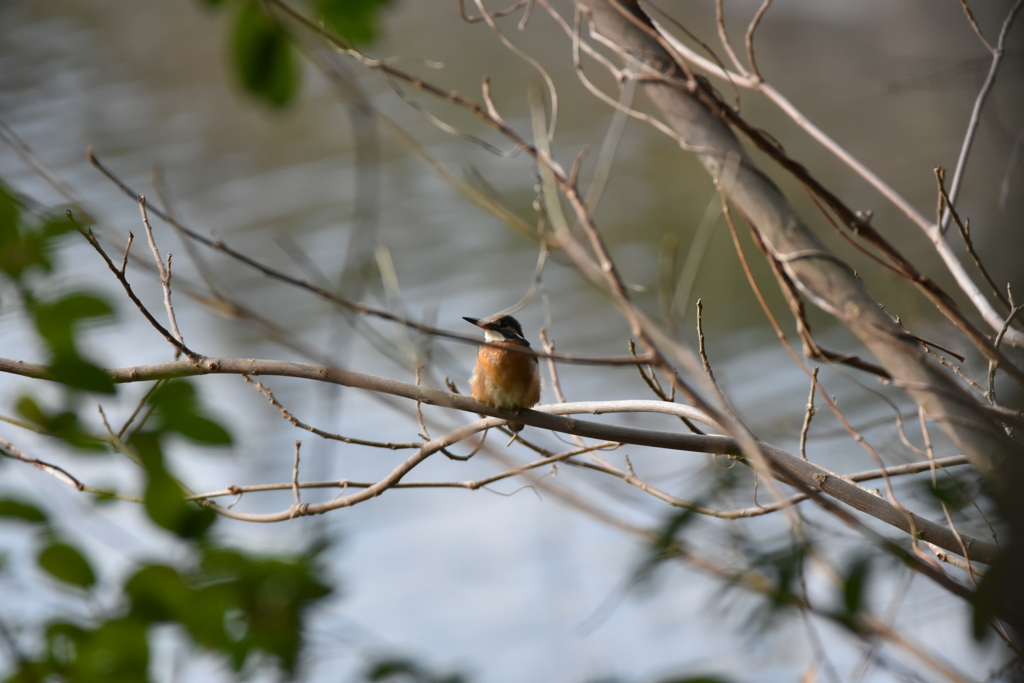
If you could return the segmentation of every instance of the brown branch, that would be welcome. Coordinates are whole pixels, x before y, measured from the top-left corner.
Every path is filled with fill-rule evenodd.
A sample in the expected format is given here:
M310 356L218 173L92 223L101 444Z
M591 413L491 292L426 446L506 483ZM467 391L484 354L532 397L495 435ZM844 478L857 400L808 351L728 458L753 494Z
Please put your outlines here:
M164 295L164 303L173 335L179 342L184 343L183 337L178 327L171 299L171 254L168 253L165 266L158 250L152 228L149 221L146 206L146 200L144 195L140 195L137 199L149 245L154 257ZM128 246L126 248L121 270L122 276L128 253ZM128 244L130 248L131 240L131 233Z
M1005 54L1005 41L1011 25L1024 4L1024 0L1017 0L1005 17L994 49L982 35L964 2L963 6L971 22L983 44L992 56L989 70L975 100L949 190L950 204L956 203L968 158L980 121L982 108L995 82L999 67ZM938 226L939 233L945 232L951 217L951 212L947 210Z
M734 51L729 40L725 24L723 0L715 0L716 16L716 23L719 39L737 71L744 76L750 76L748 72Z
M806 406L804 419L800 433L799 444L799 453L802 459L807 460L806 448L807 438L812 418L815 414L814 398L816 391L817 377L819 369L817 365L813 367L808 398Z
M762 77L756 63L753 42L754 34L762 19L771 4L772 0L763 0L762 4L758 9L748 27L745 37L745 44L751 71L756 79L761 80Z
M361 388L459 410L493 416L458 429L428 442L387 477L362 493L334 501L309 505L308 514L317 514L363 502L384 492L432 454L482 430L513 420L538 428L584 437L660 448L718 454L742 454L737 440L724 436L685 434L603 424L561 416L582 412L592 413L635 411L662 413L707 420L708 416L687 406L659 401L630 401L556 404L515 411L498 409L479 403L468 397L347 370L283 361L207 358L197 365L185 360L151 365L110 369L106 372L116 384L212 374L285 376ZM910 513L906 514L882 499L837 475L759 440L758 446L774 472L786 482L804 489L819 505L826 505L843 519L855 523L851 515L821 497L819 492L907 532L913 529L919 538L954 552L959 552L959 544L949 530ZM0 358L0 372L41 379L51 379L45 366ZM964 537L964 541L976 562L990 563L998 551L994 545ZM270 522L288 520L292 512L250 515L217 508L218 513L246 521Z
M297 418L280 403L269 389L259 382L254 382L248 375L242 374L243 379L266 397L271 404L279 410L283 418L294 426L312 433L325 439L334 440L349 444L394 450L418 448L422 446L422 442L394 443L373 441L344 436L324 431L307 424Z
M970 221L963 222L955 209L944 185L945 171L942 167L935 167L934 171L937 181L940 198L940 207L948 211L956 225L970 255L979 271L994 293L996 297L1008 311L1012 308L1011 304L996 284L983 263L974 246L970 233Z
M413 321L387 311L349 300L324 288L265 265L228 246L220 239L207 237L188 228L169 215L155 207L149 206L148 211L170 224L190 238L210 248L225 254L270 278L298 287L352 311L403 325L426 334L463 343L492 346L492 344L483 343L477 338L448 331ZM544 354L525 347L508 347L510 351L569 363L589 365L633 365L638 361L633 357L586 358L569 354ZM91 163L127 195L134 196L134 190L103 164L90 148L88 153Z
M200 363L204 357L190 349L157 321L134 292L124 273L116 267L89 228L80 231L88 242L101 256L124 289L127 295L153 327L162 334L169 343L182 353L193 363Z
M86 490L86 486L82 484L79 480L62 467L34 458L28 456L6 439L0 438L0 455L1 455L30 464L44 472L80 491Z
M430 481L408 482L403 481L393 484L392 489L457 488L477 490L499 481L519 475L528 471L596 450L617 446L617 442L603 442L598 444L572 450L540 459L489 477L465 481ZM288 483L263 484L244 486L231 486L221 490L189 495L188 500L203 500L218 497L248 493L285 490L292 490L295 484ZM375 482L339 480L338 481L304 482L297 483L298 489L320 489L339 488L343 491L350 488L363 489L373 486Z

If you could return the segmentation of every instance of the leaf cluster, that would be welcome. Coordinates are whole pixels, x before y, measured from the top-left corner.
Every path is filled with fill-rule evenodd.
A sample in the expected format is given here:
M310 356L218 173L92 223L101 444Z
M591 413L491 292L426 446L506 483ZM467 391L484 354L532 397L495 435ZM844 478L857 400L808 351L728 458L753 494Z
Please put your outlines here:
M331 588L324 583L317 560L321 547L298 557L260 558L205 542L195 542L191 545L199 559L184 569L162 564L144 565L123 583L121 604L103 616L84 623L64 618L53 619L44 629L42 651L35 657L22 657L7 683L28 683L56 677L66 681L150 681L149 627L173 623L182 629L196 646L223 657L236 672L242 672L260 656L269 657L284 673L294 673L301 650L304 619L310 606L331 594ZM37 555L37 564L47 575L86 599L97 589L96 571L80 551L60 538L44 512L34 505L13 499L0 499L0 519L26 522L40 528L44 543Z
M236 74L245 90L267 104L278 109L292 102L301 84L299 64L293 43L280 17L270 10L267 3L256 0L240 0L236 4L231 36L231 55ZM323 26L336 34L336 42L341 45L368 44L379 36L379 14L390 0L311 0L313 14ZM205 0L206 4L215 7L226 4L223 0Z
M0 183L0 272L12 283L48 352L50 372L55 380L75 389L111 394L115 392L113 383L99 367L84 358L77 348L76 335L84 321L110 321L115 310L104 298L87 292L73 291L47 300L36 293L31 276L35 273L51 273L54 267L53 256L59 238L80 228L70 212L48 212L36 214L28 210L24 202L5 186Z

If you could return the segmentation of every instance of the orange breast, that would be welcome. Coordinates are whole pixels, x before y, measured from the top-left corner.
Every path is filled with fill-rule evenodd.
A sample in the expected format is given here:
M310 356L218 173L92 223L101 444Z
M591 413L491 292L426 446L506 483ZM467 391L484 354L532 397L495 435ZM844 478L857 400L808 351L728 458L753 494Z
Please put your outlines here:
M470 380L472 397L483 403L496 407L510 409L527 408L537 404L540 399L540 381L537 358L528 355L509 351L501 347L480 347L475 370Z

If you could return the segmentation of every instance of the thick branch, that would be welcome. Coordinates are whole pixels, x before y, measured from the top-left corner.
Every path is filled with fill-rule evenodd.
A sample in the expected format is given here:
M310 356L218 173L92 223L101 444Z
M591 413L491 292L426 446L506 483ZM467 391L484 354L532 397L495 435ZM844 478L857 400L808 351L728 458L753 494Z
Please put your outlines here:
M465 396L348 370L287 361L244 359L207 358L198 364L182 361L111 369L106 372L116 384L214 374L284 376L326 382L384 393L439 406L492 416L425 443L419 451L376 485L352 495L332 501L302 506L302 510L262 515L251 515L218 508L221 514L251 521L265 522L280 521L304 514L318 514L357 503L379 495L400 480L428 456L475 433L513 419L533 427L589 438L668 449L717 454L741 455L739 444L731 437L669 432L597 423L564 416L582 413L647 412L670 414L708 422L703 413L688 406L660 401L630 401L553 404L519 412L490 407ZM758 446L774 472L787 482L815 493L822 493L908 533L916 532L919 538L956 554L962 553L961 539L973 562L991 563L998 551L995 545L961 535L960 540L947 528L913 514L913 531L907 514L871 492L836 474L759 440ZM0 358L0 371L40 379L51 379L46 366Z
M754 165L725 121L723 108L714 111L699 96L691 93L683 81L646 82L646 93L663 114L668 124L685 140L687 147L713 151L696 155L714 179L721 182L729 159L736 159L736 170L722 186L730 200L758 231L771 256L779 262L790 279L808 299L843 322L879 360L894 379L922 407L929 418L936 420L984 477L1011 515L1024 506L1013 502L1017 491L1008 483L1024 481L1024 461L1020 456L1021 449L986 413L982 406L928 358L924 350L885 312L848 266L827 251L768 177ZM603 0L577 0L603 36L651 68L671 77L681 71L671 56L652 36L648 18L637 8Z

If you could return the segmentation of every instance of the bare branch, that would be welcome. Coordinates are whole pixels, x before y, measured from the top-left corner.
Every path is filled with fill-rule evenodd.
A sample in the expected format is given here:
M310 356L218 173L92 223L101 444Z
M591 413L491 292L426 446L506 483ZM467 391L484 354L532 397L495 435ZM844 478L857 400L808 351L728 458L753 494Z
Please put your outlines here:
M278 401L270 390L260 382L254 382L248 375L242 374L243 379L266 397L270 403L280 411L283 418L296 427L303 429L323 438L351 444L394 450L418 448L422 446L422 442L395 443L364 440L323 431L309 425L299 420Z
M178 328L171 300L171 254L167 255L166 267L162 260L154 238L153 231L148 219L145 195L140 195L137 199L147 237L158 271L164 295L164 302L172 332L178 341L184 344L184 340ZM129 253L126 246L125 261ZM124 274L124 261L120 272ZM131 235L130 233L129 246L131 242Z
M724 15L724 4L723 0L715 0L716 16L716 22L719 38L735 69L746 78L749 74L733 49L729 40L725 24Z
M944 185L945 171L942 167L936 167L934 170L938 186L940 198L940 211L947 211L954 221L958 228L961 236L976 266L1000 302L1008 309L1013 308L1007 299L988 272L975 249L970 233L970 223L968 218L966 223L960 218Z
M125 247L123 257L119 271L124 276L126 269L128 260L131 247L134 237L133 233L129 232L129 237Z
M949 190L949 205L955 204L959 194L967 162L980 121L982 108L995 82L998 71L1005 53L1005 41L1011 25L1024 4L1024 0L1017 0L1004 19L994 50L984 38L973 19L965 0L960 1L971 23L985 47L992 55L992 60L984 82L975 100L969 120ZM947 208L940 225L940 231L945 233L951 218L951 213Z
M810 388L805 413L804 421L800 432L799 451L801 458L807 461L806 447L807 437L812 419L815 413L814 398L816 391L817 378L819 369L818 366L813 366Z
M6 439L0 438L0 455L25 462L52 476L60 481L69 485L80 491L86 490L86 487L75 477L68 472L63 468L26 455L19 449Z
M969 298L991 328L998 331L1003 318L992 306L971 279L951 248L945 240L937 223L928 220L906 199L804 116L792 103L771 86L745 74L731 72L692 51L656 22L652 20L653 25L675 54L713 75L726 80L732 84L760 92L770 99L799 126L864 179L895 206L927 235L960 288ZM1007 341L1014 346L1024 346L1024 333L1011 328ZM1008 25L1004 23L1004 32Z
M136 305L152 326L160 332L169 343L182 353L193 363L200 363L203 357L190 349L157 321L135 294L125 275L116 267L93 234L91 230L87 229L81 232L91 246L98 252L121 284L131 301Z
M757 80L761 80L762 77L756 63L753 44L754 34L762 19L771 4L772 0L764 0L762 4L758 9L748 27L745 38L745 43L749 62L752 73Z

